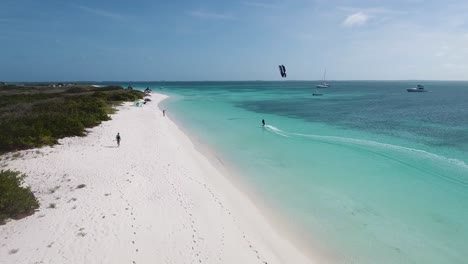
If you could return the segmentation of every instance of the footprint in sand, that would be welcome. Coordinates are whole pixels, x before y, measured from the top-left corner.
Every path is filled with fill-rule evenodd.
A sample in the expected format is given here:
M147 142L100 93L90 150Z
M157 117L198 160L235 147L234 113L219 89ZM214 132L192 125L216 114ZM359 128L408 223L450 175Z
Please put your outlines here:
M9 252L10 255L16 254L19 250L20 249L11 249Z

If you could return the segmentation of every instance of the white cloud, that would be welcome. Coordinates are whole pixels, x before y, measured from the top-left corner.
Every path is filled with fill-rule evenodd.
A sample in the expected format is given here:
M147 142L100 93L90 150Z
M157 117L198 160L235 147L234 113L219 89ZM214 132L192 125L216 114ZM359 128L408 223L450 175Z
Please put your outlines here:
M104 10L93 8L88 7L84 6L79 6L77 7L84 11L95 15L111 19L118 20L125 20L125 18L123 15L116 13L111 12Z
M342 25L346 27L350 27L361 26L365 24L366 24L370 17L362 12L358 12L348 16L343 22Z
M338 9L341 10L349 12L355 12L353 13L360 12L364 12L368 14L389 14L400 15L407 14L410 12L399 10L380 7L359 8L344 6L339 6Z
M440 47L438 52L434 55L437 57L446 57L449 52L450 54L450 47L446 45L444 45Z
M234 18L233 16L228 14L222 13L211 12L199 10L194 10L187 13L193 17L202 19L217 20L233 20Z
M247 6L262 8L272 9L276 9L280 8L280 6L276 4L264 2L244 2L243 4Z

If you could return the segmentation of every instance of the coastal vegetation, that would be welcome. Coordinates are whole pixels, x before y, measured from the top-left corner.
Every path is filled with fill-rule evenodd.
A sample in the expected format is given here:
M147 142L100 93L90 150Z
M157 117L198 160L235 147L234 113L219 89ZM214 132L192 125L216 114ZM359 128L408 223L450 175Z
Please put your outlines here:
M70 136L84 136L87 128L98 125L102 122L110 119L109 114L114 113L114 107L124 101L132 101L144 98L144 93L134 90L125 90L121 87L114 86L99 88L91 86L79 85L55 87L49 86L30 86L0 85L0 155L8 152L50 145L57 144L59 139ZM39 203L29 188L23 186L23 179L27 176L16 171L2 170L0 174L0 225L8 218L19 218L33 213L35 209L39 207ZM21 158L21 154L17 151L11 158ZM55 208L55 204L50 204L49 208ZM85 184L77 186L82 189ZM53 193L55 189L49 191Z
M23 180L25 175L15 171L7 170L0 170L0 224L3 224L7 218L20 218L31 214L39 207L39 203L31 191L28 187L23 187Z
M117 86L98 88L91 86L51 87L47 86L30 86L0 85L0 153L56 144L60 138L71 136L81 136L85 134L85 129L98 125L103 121L109 120L114 106L124 101L132 101L143 98L144 93L134 90L129 91Z

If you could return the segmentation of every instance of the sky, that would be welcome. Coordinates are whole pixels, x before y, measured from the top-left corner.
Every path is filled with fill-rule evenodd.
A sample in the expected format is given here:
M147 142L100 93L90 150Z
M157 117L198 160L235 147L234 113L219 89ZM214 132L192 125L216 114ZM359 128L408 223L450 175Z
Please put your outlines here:
M109 1L87 0L75 1L53 0L0 0L0 81L170 81L225 80L281 80L277 65L282 64L287 68L288 80L319 80L327 70L327 80L468 80L468 0L271 0L198 0L190 1L182 0L164 1L150 0L130 1L115 0Z

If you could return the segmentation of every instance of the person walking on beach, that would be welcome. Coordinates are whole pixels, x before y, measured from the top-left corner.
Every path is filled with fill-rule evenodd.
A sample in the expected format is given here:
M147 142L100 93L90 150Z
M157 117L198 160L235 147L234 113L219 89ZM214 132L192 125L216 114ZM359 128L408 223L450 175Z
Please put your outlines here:
M164 117L165 115L165 111L167 110L162 110L163 114Z
M266 120L262 119L262 124L263 128L265 125L265 121Z
M117 133L116 138L117 143L118 147L120 146L120 142L121 138L119 133Z

